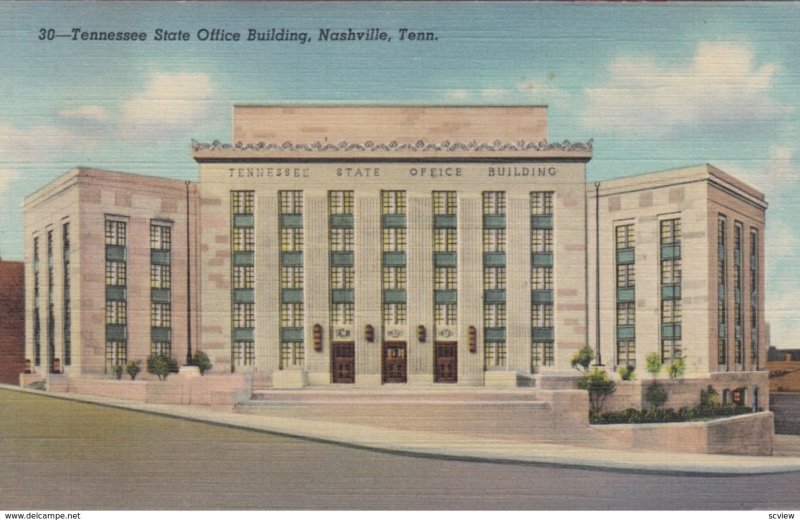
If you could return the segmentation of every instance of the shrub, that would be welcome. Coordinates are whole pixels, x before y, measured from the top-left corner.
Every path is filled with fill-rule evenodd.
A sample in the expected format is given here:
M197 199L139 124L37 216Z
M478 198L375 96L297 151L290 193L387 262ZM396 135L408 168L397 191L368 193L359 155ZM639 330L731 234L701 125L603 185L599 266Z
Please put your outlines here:
M661 371L662 363L660 355L656 351L648 355L646 359L646 370L651 376L655 378L659 373Z
M677 358L668 366L667 370L669 375L671 379L675 379L683 376L685 372L686 368L685 362L683 358Z
M159 380L165 380L169 374L178 371L178 364L176 360L165 354L152 354L148 357L147 364L147 372L157 376Z
M664 405L668 397L668 393L665 386L655 382L653 382L648 387L645 394L645 398L650 404L652 408L658 408Z
M578 388L587 390L589 394L590 406L590 415L599 413L601 411L606 398L616 390L616 383L610 379L605 371L599 368L594 368L583 376L579 382Z
M619 366L617 371L623 381L631 381L635 379L635 370L633 366L629 365L625 366Z
M133 360L127 363L126 370L127 374L131 377L131 380L135 380L138 374L141 370L140 366L141 362L138 360Z
M712 385L708 385L706 390L701 389L700 394L700 405L719 405L720 403L719 395L716 389Z
M197 366L202 376L206 372L210 370L213 366L207 354L201 351L197 351L192 358L192 365Z
M112 371L114 375L117 380L121 380L123 372L124 372L124 368L123 366L118 364L119 365L115 365L112 367Z
M677 410L670 408L654 408L643 410L630 408L620 412L594 413L590 415L590 422L596 424L621 424L694 421L751 413L751 409L747 407L716 404L718 405L700 405L693 407L682 407Z
M571 366L580 372L585 374L589 372L589 367L594 357L594 352L590 347L586 346L572 356L571 360Z

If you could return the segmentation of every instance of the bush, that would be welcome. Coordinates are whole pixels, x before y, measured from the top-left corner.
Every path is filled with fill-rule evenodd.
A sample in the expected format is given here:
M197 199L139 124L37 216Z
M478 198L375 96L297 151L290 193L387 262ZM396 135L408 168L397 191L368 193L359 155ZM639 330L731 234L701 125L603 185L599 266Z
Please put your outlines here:
M616 390L616 383L610 379L605 371L599 368L595 368L583 376L579 382L578 388L587 390L589 394L590 406L590 415L599 413L601 410L606 398Z
M152 354L148 357L147 364L147 372L157 376L159 380L165 380L170 373L178 373L178 364L176 360L165 354Z
M670 408L653 408L642 410L630 408L620 412L594 413L590 415L590 422L594 424L628 424L643 423L676 422L706 420L716 418L750 413L753 411L748 407L716 404L718 405L700 405L693 407L682 407L677 410Z
M112 367L112 371L114 375L117 380L121 380L123 372L124 372L124 367L121 365L115 365Z
M646 359L646 370L651 376L655 378L659 373L661 371L662 363L660 355L656 351L648 355Z
M667 369L669 375L671 379L675 379L683 376L685 372L686 368L685 362L683 358L677 358L671 363Z
M126 370L127 374L131 377L131 380L135 380L138 374L141 370L140 363L142 363L138 360L133 360L127 363Z
M594 352L590 347L586 346L571 357L571 366L577 370L585 374L589 372L589 367L594 357Z
M650 404L652 408L658 408L664 405L668 397L668 393L665 386L655 382L653 382L648 387L645 394L645 398Z
M619 366L617 371L623 381L630 381L635 380L635 370L633 366L629 365L625 366Z
M719 395L716 389L712 385L708 385L707 390L700 390L700 405L719 405L720 403Z
M192 365L197 366L202 376L206 372L210 370L213 366L207 354L201 351L197 351L192 358Z

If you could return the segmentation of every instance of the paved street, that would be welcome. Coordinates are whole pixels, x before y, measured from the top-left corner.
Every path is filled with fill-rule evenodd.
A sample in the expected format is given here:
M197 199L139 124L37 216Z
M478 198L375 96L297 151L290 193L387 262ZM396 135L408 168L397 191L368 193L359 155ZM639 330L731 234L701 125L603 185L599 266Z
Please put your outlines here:
M646 475L522 465L452 461L392 455L204 424L9 391L0 389L0 509L622 509L798 509L800 501L795 492L800 486L800 474L729 477L697 477Z

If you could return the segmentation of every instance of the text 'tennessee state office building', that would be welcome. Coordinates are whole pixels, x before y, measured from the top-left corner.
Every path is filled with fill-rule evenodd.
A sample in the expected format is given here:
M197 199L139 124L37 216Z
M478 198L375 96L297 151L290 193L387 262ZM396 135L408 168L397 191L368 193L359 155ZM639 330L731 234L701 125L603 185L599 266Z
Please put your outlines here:
M193 143L193 158L199 165L199 183L76 168L25 199L27 355L34 371L110 377L112 366L162 351L185 361L188 346L208 353L216 371L252 372L255 379L274 386L410 384L509 385L532 375L571 371L569 358L583 346L600 347L603 365L644 367L646 355L657 351L665 362L682 357L692 377L734 371L740 381L764 366L766 348L764 318L764 243L766 203L762 194L709 164L595 183L586 183L586 167L592 156L592 143L547 143L547 107L327 106L235 106L232 145Z

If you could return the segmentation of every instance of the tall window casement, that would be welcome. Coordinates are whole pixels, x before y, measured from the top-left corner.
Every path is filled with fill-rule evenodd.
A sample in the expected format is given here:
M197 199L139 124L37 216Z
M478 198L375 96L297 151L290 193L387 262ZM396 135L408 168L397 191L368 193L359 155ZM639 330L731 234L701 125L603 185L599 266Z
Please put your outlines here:
M506 291L505 287L506 271L506 192L482 192L482 214L484 294L484 371L505 367L507 355L506 346Z
M329 299L331 324L336 325L352 325L354 321L354 221L353 209L354 205L354 191L329 191L328 196L329 222L329 244L330 290Z
M54 284L54 260L53 256L54 246L54 241L53 230L49 229L47 232L47 279L48 292L47 313L47 335L49 372L55 370L54 364L54 360L56 356L55 343L55 329Z
M717 279L718 289L717 312L718 363L722 367L727 367L728 359L727 324L727 253L727 244L726 219L723 215L719 215L717 229Z
M751 358L752 370L758 370L759 366L759 339L758 296L759 268L758 258L759 254L758 231L754 228L750 228L750 275L749 294L751 327Z
M231 357L233 369L240 366L253 365L255 360L254 349L255 311L254 284L255 256L255 191L231 191L231 263L232 295L231 304L232 350ZM248 320L248 316L253 318Z
M280 294L280 369L304 366L304 294L303 289L304 271L303 196L303 192L298 190L278 191L279 207L279 224L281 257L280 264L280 275L282 287Z
M740 370L744 361L744 339L743 335L744 323L743 279L743 248L744 236L743 225L739 222L734 222L734 242L733 246L734 260L733 280L734 298L734 353L735 363Z
M661 350L662 362L668 363L683 357L682 338L681 293L681 222L679 218L660 221L661 293Z
M543 366L552 366L554 359L554 333L553 250L553 192L539 192L530 192L531 236L531 325L532 329L531 358L531 371L536 372Z
M70 226L69 222L62 223L62 247L63 253L62 258L63 280L63 312L62 316L63 348L64 364L67 366L71 365L71 284L70 274L71 254Z
M172 230L169 224L158 222L151 222L150 229L150 253L151 263L150 267L151 291L151 353L172 354L171 329L171 256Z
M456 191L434 191L432 195L433 213L433 256L434 278L434 322L436 326L455 326L457 322L457 197Z
M617 318L616 329L616 339L617 343L616 362L617 366L636 366L635 351L635 229L634 224L624 224L615 226L616 299ZM675 266L674 258L669 261L662 260L662 268L673 270ZM662 279L672 281L672 271Z
M127 364L127 221L106 216L105 225L105 259L106 311L105 330L106 334L105 353L105 370L107 371L118 365Z
M402 325L406 323L407 311L406 274L407 269L406 258L406 191L381 191L381 206L382 210L381 221L382 245L382 303L383 323L387 325Z
M40 310L40 278L39 267L40 263L39 252L39 237L34 237L33 244L34 296L34 305L32 321L33 325L34 361L35 366L40 366L41 362L41 333Z

